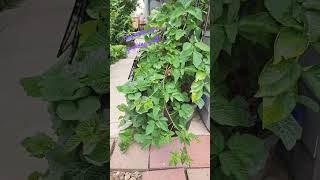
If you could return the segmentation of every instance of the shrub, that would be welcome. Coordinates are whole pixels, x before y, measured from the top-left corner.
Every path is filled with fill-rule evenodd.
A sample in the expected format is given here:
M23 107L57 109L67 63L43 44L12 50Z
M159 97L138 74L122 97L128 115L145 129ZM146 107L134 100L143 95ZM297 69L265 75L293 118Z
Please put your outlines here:
M134 30L132 26L132 21L131 16L134 11L135 11L137 4L137 0L128 0L124 1L116 0L111 0L110 17L110 34L111 44L127 44L127 42L125 42L124 37L126 33L131 32Z
M128 54L127 49L125 45L111 45L110 47L111 59L112 63L114 63L118 61L120 59L126 58Z
M145 48L141 48L141 56L138 57L138 63L134 72L134 76L133 80L128 82L123 85L118 87L118 90L126 95L127 104L122 104L118 106L119 110L125 112L124 116L120 117L120 125L122 130L119 135L120 141L119 145L121 150L125 151L133 141L139 143L143 148L147 148L152 145L158 147L171 142L173 136L178 136L179 141L183 144L183 148L175 151L171 152L171 156L170 165L176 165L177 163L188 164L192 161L186 151L187 146L190 145L190 141L197 138L195 135L187 131L188 119L192 114L196 105L202 108L204 104L202 96L206 95L209 96L210 50L208 46L201 42L201 30L208 8L205 2L196 3L194 0L179 0L166 3L151 17L145 29L152 28L157 28L158 30L150 35L150 40L156 36L160 36L160 41Z
M109 85L109 63L107 60L106 46L108 41L107 34L105 30L108 24L107 18L105 13L108 7L108 2L104 0L95 0L90 2L87 10L88 20L80 26L80 40L76 58L70 64L61 58L56 64L40 75L21 79L21 83L26 92L29 96L36 97L48 102L48 110L50 114L53 129L55 134L54 138L42 133L27 138L21 143L32 156L38 158L45 158L48 162L48 169L44 172L35 171L29 177L29 179L48 179L61 180L72 179L101 180L108 179L108 168L109 154L107 154L109 143L109 136L108 115L107 110L108 106L107 97Z
M213 53L214 59L212 79L212 85L211 117L213 121L212 155L213 179L247 180L263 168L268 157L268 150L265 144L265 139L273 134L279 137L287 149L291 150L295 144L301 137L302 129L292 114L296 104L303 104L319 112L319 105L308 97L301 95L298 89L298 83L303 82L319 97L320 82L317 77L320 70L319 65L303 67L300 62L300 57L310 48L319 49L320 37L320 29L318 25L320 20L319 2L311 0L306 1L294 0L249 0L245 1L237 0L228 1L213 0L213 22L212 26L213 38Z

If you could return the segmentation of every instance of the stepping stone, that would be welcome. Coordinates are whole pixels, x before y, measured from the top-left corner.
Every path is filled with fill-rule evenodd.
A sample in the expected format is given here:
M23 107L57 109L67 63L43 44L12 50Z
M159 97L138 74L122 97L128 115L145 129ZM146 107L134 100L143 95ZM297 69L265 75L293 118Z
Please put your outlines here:
M157 147L152 146L150 150L150 169L164 169L180 167L187 167L179 163L176 167L174 166L170 166L169 164L170 156L170 152L175 150L179 150L183 148L183 145L179 143L178 139L175 137L174 136L172 143L165 145L161 146L159 150Z
M142 180L186 180L185 173L183 168L178 168L180 169L170 169L166 170L148 171L143 173L142 176Z
M188 180L210 180L210 168L203 168L199 169L189 169L187 170Z
M128 150L124 153L121 152L117 142L115 143L115 147L113 153L111 157L110 169L113 170L148 170L148 166L149 152L148 150L142 150L140 146L138 144L134 143L130 145Z
M190 156L192 160L190 167L194 168L205 167L210 167L210 136L198 136L198 137L200 141L199 143L195 141L191 141L189 147L187 147L187 151Z

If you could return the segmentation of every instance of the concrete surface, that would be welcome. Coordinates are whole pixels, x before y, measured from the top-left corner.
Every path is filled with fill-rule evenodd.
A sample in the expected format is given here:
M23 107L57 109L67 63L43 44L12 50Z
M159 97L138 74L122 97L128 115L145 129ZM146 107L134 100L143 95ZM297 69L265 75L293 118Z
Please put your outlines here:
M111 65L110 70L111 70L110 83L110 95L111 93L110 100L110 137L113 138L118 137L119 131L118 124L119 126L119 117L124 114L118 110L117 106L123 103L127 104L126 103L125 95L124 94L119 92L116 87L122 85L128 81L128 77L135 57L136 57L137 53L137 49L131 51L126 59L122 59L117 62L116 63Z
M66 28L69 17L73 7L73 0L25 0L16 8L0 12L0 80L1 84L0 103L1 120L0 121L0 180L24 180L34 170L42 170L46 169L47 164L45 160L40 160L29 157L20 144L25 137L30 136L40 131L46 132L50 132L50 122L48 116L46 105L43 101L26 96L22 88L19 83L20 78L35 75L49 67L56 61L56 54Z

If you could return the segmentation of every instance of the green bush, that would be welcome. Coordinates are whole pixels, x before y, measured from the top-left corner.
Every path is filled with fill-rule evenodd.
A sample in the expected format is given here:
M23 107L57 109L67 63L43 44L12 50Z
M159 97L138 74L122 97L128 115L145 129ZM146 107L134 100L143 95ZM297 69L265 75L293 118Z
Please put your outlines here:
M18 0L0 0L0 11L4 9L14 7L18 2Z
M127 49L128 48L124 45L111 45L110 47L111 59L112 63L114 63L118 61L120 59L126 58L128 54Z
M132 22L131 16L137 6L137 0L128 0L124 1L120 0L111 0L110 17L110 36L111 44L127 44L127 43L124 39L125 34L133 31Z
M141 48L141 54L138 58L138 62L137 67L134 71L134 78L123 85L117 87L119 91L126 95L127 103L119 105L118 109L126 114L120 117L120 125L122 130L119 135L119 145L121 150L125 151L134 140L144 148L148 148L152 145L158 147L171 143L174 136L178 137L179 141L182 145L182 149L175 149L171 154L170 164L174 166L179 163L186 164L190 164L191 160L186 150L189 145L191 140L197 139L197 136L187 131L188 121L197 105L201 109L204 105L203 96L209 96L210 84L210 47L201 41L201 33L202 29L208 9L207 2L190 0L177 0L164 3L160 9L150 19L145 29L156 28L157 30L149 36L152 39L159 36L160 41Z
M312 66L304 66L301 62L301 58L308 49L314 49L319 51L320 37L320 3L316 0L231 0L213 0L213 17L212 22L213 42L213 53L214 59L211 90L212 94L211 116L213 128L211 153L213 172L213 179L236 180L247 180L256 175L264 167L269 155L269 150L265 143L267 138L273 135L278 136L289 152L301 137L302 133L302 128L293 115L293 111L297 104L303 104L318 112L320 106L309 97L302 95L299 89L299 84L303 83L320 98L320 66L316 64Z

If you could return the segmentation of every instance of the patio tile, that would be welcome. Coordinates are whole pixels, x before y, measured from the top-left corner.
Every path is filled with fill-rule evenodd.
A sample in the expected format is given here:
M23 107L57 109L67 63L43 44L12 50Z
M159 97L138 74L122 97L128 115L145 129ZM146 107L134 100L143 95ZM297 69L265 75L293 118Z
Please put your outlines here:
M148 168L149 151L147 150L142 150L140 146L139 145L135 143L131 144L128 150L124 153L121 152L118 145L118 141L117 141L112 155L111 158L110 169L113 170L147 170Z
M198 113L197 114L196 112L194 117L191 121L190 127L189 127L188 131L194 133L196 135L210 135L210 133L209 132L205 126L205 125L201 119Z
M210 136L198 136L200 141L199 143L195 141L193 141L191 142L189 147L187 147L187 151L190 156L192 160L190 167L210 167Z
M113 138L117 138L119 134L120 130L119 126L118 128L119 123L118 122L116 123L110 123L110 137Z
M210 168L203 168L199 169L188 169L187 172L188 180L210 180Z
M159 149L153 146L151 147L150 152L150 169L161 169L176 168L174 167L169 165L170 156L170 152L174 150L177 150L182 149L183 146L181 145L176 137L174 137L173 140L173 142L169 144L163 146ZM179 164L175 167L186 167L181 164Z
M145 180L186 180L186 179L183 167L178 169L170 169L166 170L148 171L143 173L142 175L142 179Z

